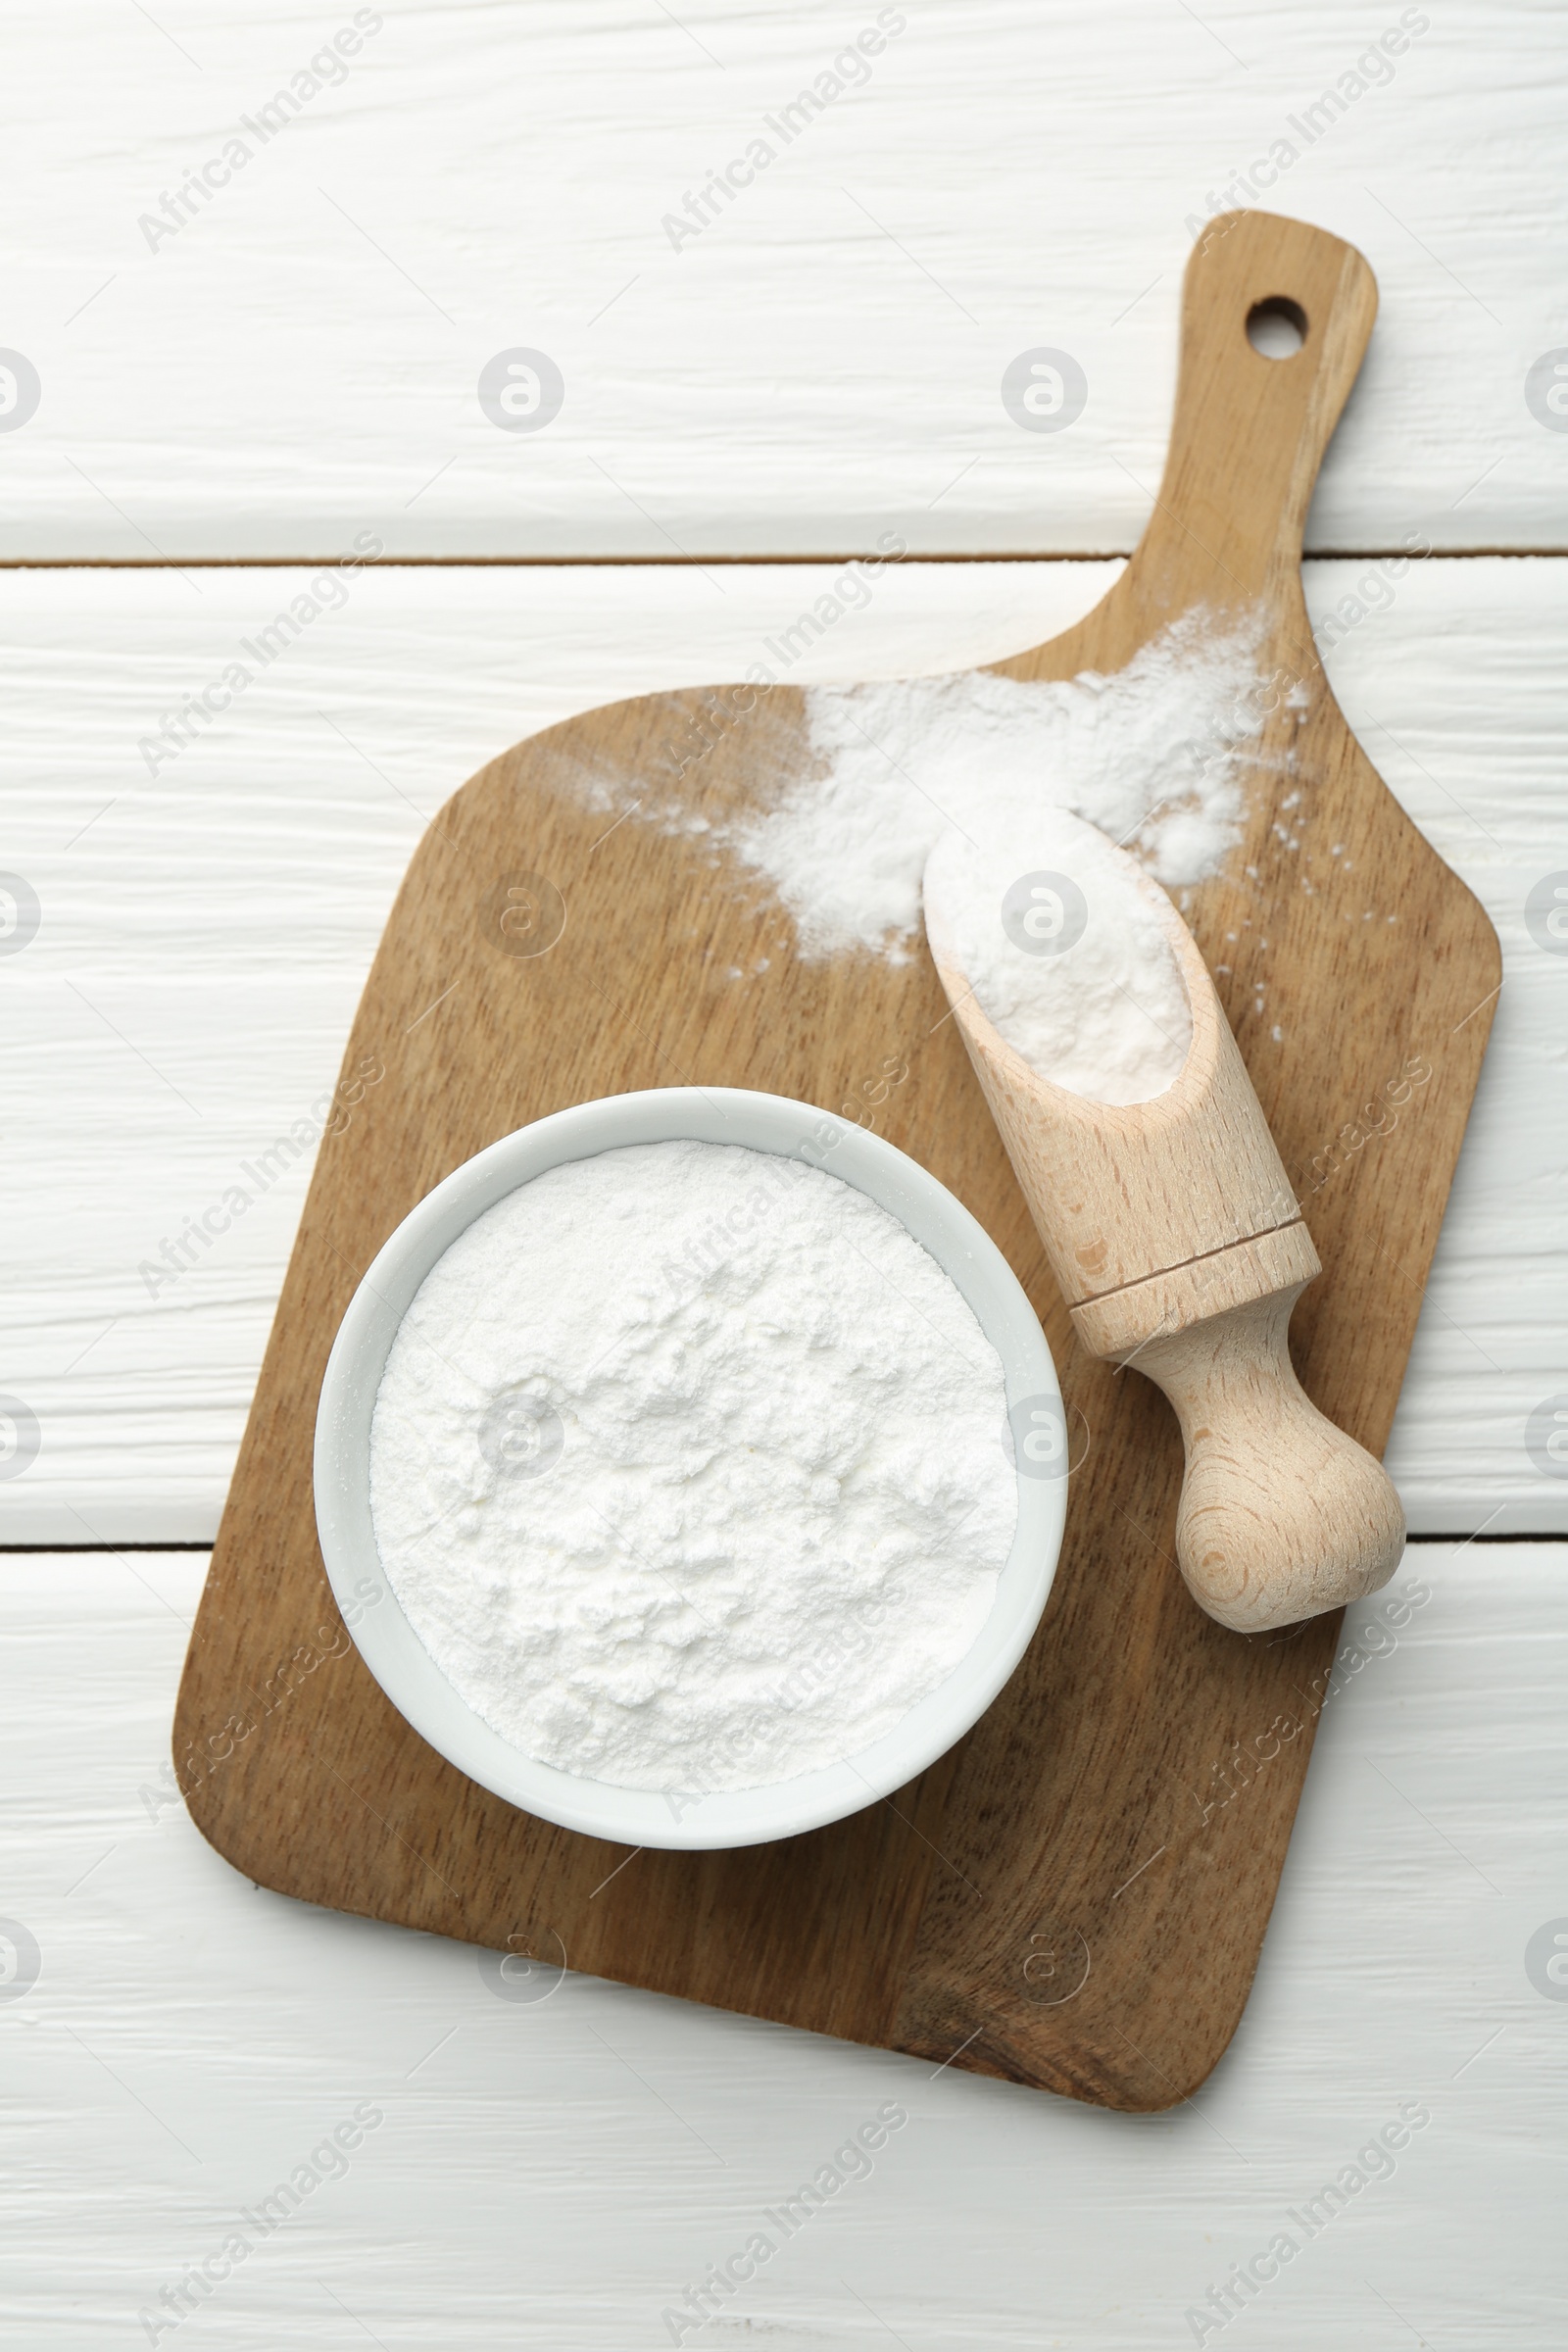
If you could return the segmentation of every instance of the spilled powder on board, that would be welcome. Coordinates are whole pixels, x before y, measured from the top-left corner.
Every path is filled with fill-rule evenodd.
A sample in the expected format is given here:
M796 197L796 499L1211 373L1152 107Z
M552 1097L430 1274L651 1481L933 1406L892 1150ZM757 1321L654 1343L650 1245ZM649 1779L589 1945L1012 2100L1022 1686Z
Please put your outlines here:
M788 785L772 807L737 820L718 838L770 883L796 922L802 956L823 958L859 947L905 961L917 945L922 872L936 841L951 825L980 841L1025 841L1045 807L1064 808L1130 850L1157 880L1175 888L1217 874L1244 832L1246 772L1254 761L1269 696L1259 669L1260 617L1222 618L1200 607L1182 616L1112 675L1085 672L1065 682L1024 681L981 671L845 687L812 686L806 695L813 771Z

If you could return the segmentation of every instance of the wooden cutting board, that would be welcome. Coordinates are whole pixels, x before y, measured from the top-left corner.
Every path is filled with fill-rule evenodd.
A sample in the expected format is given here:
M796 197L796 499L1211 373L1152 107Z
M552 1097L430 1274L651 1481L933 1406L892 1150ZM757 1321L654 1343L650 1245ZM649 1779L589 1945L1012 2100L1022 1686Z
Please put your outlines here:
M1167 2107L1201 2082L1237 2027L1271 1908L1340 1628L1333 1618L1252 1640L1219 1629L1191 1602L1170 1555L1182 1458L1174 1418L1154 1388L1080 1352L928 959L797 962L790 920L757 880L648 818L672 793L710 815L768 797L808 760L801 694L783 687L652 696L591 712L522 744L472 778L429 827L398 898L358 1012L209 1576L177 1705L174 1759L195 1819L217 1848L256 1881L306 1899L518 1953L519 1984L546 1989L561 1965L1137 2111ZM514 1811L439 1760L390 1707L349 1644L321 1573L311 1501L312 1428L325 1355L358 1278L398 1221L443 1175L500 1135L578 1100L675 1082L755 1086L858 1115L937 1173L988 1226L1037 1303L1056 1354L1076 1441L1066 1541L1048 1615L1023 1665L977 1730L911 1788L825 1832L745 1852L626 1854ZM1298 1369L1317 1404L1375 1451L1385 1445L1500 979L1496 939L1479 905L1405 818L1354 742L1324 682L1299 593L1300 528L1322 453L1363 355L1377 297L1354 250L1299 223L1245 213L1213 222L1187 272L1177 420L1156 513L1127 572L1077 628L1000 666L1021 678L1113 669L1193 604L1264 606L1279 701L1252 776L1247 847L1196 897L1192 916L1326 1267L1294 1318ZM1248 342L1249 310L1277 297L1305 313L1305 345L1292 360L1265 360ZM1265 764L1295 724L1282 700L1299 680L1311 697L1288 781ZM651 798L612 830L589 786Z

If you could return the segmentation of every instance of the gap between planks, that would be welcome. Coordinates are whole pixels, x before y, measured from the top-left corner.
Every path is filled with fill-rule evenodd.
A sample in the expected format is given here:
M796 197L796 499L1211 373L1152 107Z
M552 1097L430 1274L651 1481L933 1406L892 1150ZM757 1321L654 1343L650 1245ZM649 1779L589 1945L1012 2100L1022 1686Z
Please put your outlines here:
M604 555L397 555L375 559L378 571L408 568L662 568L820 566L834 567L874 558L874 549L802 554ZM0 558L0 571L187 571L199 569L314 568L337 563L341 550L313 554L179 558ZM1114 547L1062 551L908 552L897 561L905 564L1021 564L1100 563L1130 559L1132 547ZM1423 561L1462 562L1498 558L1526 561L1555 561L1568 557L1568 545L1520 547L1496 545L1429 548ZM1303 563L1409 560L1412 552L1404 546L1307 549Z
M0 1558L26 1555L82 1555L115 1557L129 1552L209 1554L213 1547L213 1539L201 1540L145 1540L99 1544L43 1543L0 1544ZM1484 1535L1406 1533L1406 1546L1449 1544L1466 1548L1522 1544L1544 1544L1568 1543L1568 1530L1553 1533L1530 1532Z

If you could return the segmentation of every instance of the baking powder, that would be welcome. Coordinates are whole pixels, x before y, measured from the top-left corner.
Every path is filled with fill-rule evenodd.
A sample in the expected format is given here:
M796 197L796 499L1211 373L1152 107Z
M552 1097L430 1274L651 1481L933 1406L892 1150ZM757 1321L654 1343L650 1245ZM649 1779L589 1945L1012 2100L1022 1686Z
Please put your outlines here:
M1066 809L1046 806L1005 838L976 838L953 828L941 838L927 865L924 886L927 924L972 991L975 1002L1004 1039L1044 1077L1074 1094L1120 1105L1146 1101L1165 1091L1180 1073L1192 1045L1192 1015L1173 945L1173 928L1181 919L1165 895L1133 858Z
M425 1279L393 1341L370 1433L372 1516L383 1567L413 1626L452 1685L493 1729L532 1757L619 1787L699 1792L770 1785L857 1752L890 1730L961 1660L987 1618L1013 1537L1018 1502L1000 1360L951 1278L894 1217L847 1183L800 1159L692 1140L618 1149L548 1171L500 1201L454 1242Z
M811 686L806 694L813 770L790 783L770 808L749 814L719 836L743 860L765 875L796 921L800 952L811 958L866 947L903 962L917 949L922 872L935 842L951 825L982 840L1025 839L1043 808L1054 805L1077 814L1131 850L1159 881L1176 887L1215 875L1242 835L1247 778L1270 697L1258 670L1260 624L1256 615L1220 617L1200 607L1185 614L1110 676L1088 671L1062 682L1022 681L985 671L847 687Z

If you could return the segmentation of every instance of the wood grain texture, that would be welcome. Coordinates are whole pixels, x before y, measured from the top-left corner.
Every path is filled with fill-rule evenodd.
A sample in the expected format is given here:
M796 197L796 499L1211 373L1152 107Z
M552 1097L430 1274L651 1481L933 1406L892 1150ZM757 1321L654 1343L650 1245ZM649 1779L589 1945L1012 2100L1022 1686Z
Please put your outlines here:
M1321 1273L1321 1261L1300 1217L1291 1223L1221 1249L1195 1267L1181 1266L1070 1309L1074 1332L1092 1355L1123 1359L1152 1345L1163 1328L1178 1332L1210 1315L1220 1314L1288 1288L1298 1291Z
M902 9L907 27L697 236L673 249L663 221L838 58L878 10L738 0L628 12L611 0L504 0L471 12L386 0L380 30L242 167L151 247L142 224L325 47L354 7L303 16L280 0L145 11L114 0L22 0L6 13L13 118L6 335L42 377L37 415L4 442L2 550L9 558L325 557L373 524L399 554L679 557L848 551L897 527L918 552L1128 551L1152 509L1170 406L1179 275L1197 220L1238 200L1312 219L1369 253L1397 329L1375 350L1315 503L1314 547L1385 550L1418 530L1439 547L1568 548L1568 443L1526 408L1526 370L1568 337L1546 253L1561 251L1568 197L1557 163L1568 62L1555 13L1525 0L1450 0L1398 54L1376 56L1402 4L1180 9L1163 0L973 0ZM475 398L485 362L514 346L544 347L565 379L562 413L537 434L498 431ZM1000 397L1007 365L1039 346L1066 349L1084 370L1089 397L1069 430L1023 431Z
M376 958L343 1068L384 1071L321 1151L199 1617L176 1718L175 1753L203 1832L253 1878L303 1896L504 1947L509 1941L607 1976L948 2060L1133 2110L1164 2107L1203 2080L1236 2027L1273 1898L1336 1630L1326 1618L1272 1645L1229 1636L1194 1609L1168 1560L1181 1448L1159 1401L1070 1350L1067 1320L928 963L794 962L779 908L681 835L584 808L585 780L657 776L699 698L674 695L616 706L526 743L465 787L418 849ZM901 1797L815 1836L746 1853L624 1856L519 1815L453 1773L395 1715L355 1660L312 1683L313 1657L336 1636L313 1531L309 1439L325 1349L358 1277L393 1225L451 1166L524 1120L590 1096L664 1082L740 1082L838 1107L887 1056L909 1063L885 1130L934 1169L986 1223L1032 1292L1064 1368L1064 1396L1091 1434L1051 1609L1023 1667L975 1734ZM1424 1134L1391 1181L1359 1169L1353 1216L1322 1220L1327 1280L1300 1336L1306 1386L1346 1428L1376 1448L1387 1435L1415 1309L1384 1266L1384 1243L1425 1275L1479 1063L1496 945L1480 909L1386 795L1319 684L1300 737L1298 772L1405 925L1357 930L1355 951L1276 846L1267 788L1254 785L1250 850L1257 896L1209 887L1197 929L1250 903L1280 941L1270 984L1281 1003L1303 991L1292 1055L1270 1055L1239 1025L1289 1166L1348 1083L1358 1096L1396 1052L1429 1037L1436 1074ZM1199 516L1214 549L1173 519L1077 630L1007 666L1035 676L1120 666L1138 642L1196 602L1262 599L1284 654L1307 646L1293 549L1311 477L1371 319L1365 265L1331 239L1252 219L1195 263L1168 494ZM710 816L796 774L805 752L800 694L778 688L719 739L683 794ZM1290 1749L1241 1833L1192 1791L1291 1708ZM513 876L545 875L563 897L565 928L547 954L514 956L498 922ZM1293 374L1250 352L1243 321L1258 291L1295 293L1315 324ZM1041 1939L1082 1946L1093 1963L1070 2000L1040 1997ZM1195 437L1209 428L1225 491L1199 466ZM233 1751L221 1776L199 1770L215 1737Z
M39 1413L44 1448L24 1477L0 1483L0 1543L214 1538L315 1156L309 1145L213 1249L151 1298L137 1269L331 1092L358 996L419 830L464 776L517 738L625 692L742 674L760 647L835 582L831 569L729 566L714 584L696 569L448 570L378 567L173 764L150 779L135 747L172 701L198 687L312 576L245 568L202 575L200 594L174 572L0 572L3 860L37 889L42 926L24 954L0 959L0 1036L9 1114L0 1129L0 1278L9 1304L0 1384ZM1461 1533L1568 1526L1568 1484L1542 1474L1523 1443L1530 1412L1560 1388L1568 1256L1560 1200L1568 1116L1556 1063L1568 1008L1568 957L1544 951L1524 920L1528 893L1568 861L1561 776L1568 761L1568 563L1479 558L1404 564L1307 564L1306 600L1337 699L1409 815L1483 899L1503 940L1506 982L1387 1455L1415 1531ZM804 656L796 676L905 675L995 660L1082 616L1115 574L1115 564L901 564L884 570L875 597ZM1324 1194L1420 1133L1420 1088L1326 1145Z
M1128 1360L1156 1384L1176 1410L1187 1459L1175 1525L1176 1557L1191 1593L1218 1623L1246 1635L1278 1632L1379 1592L1395 1574L1405 1544L1405 1524L1396 1490L1376 1458L1317 1410L1300 1386L1291 1359L1288 1327L1302 1285L1294 1282L1157 1337ZM1234 1263L1241 1253L1267 1254L1266 1245L1246 1244L1224 1255ZM1305 1239L1303 1225L1288 1232Z

